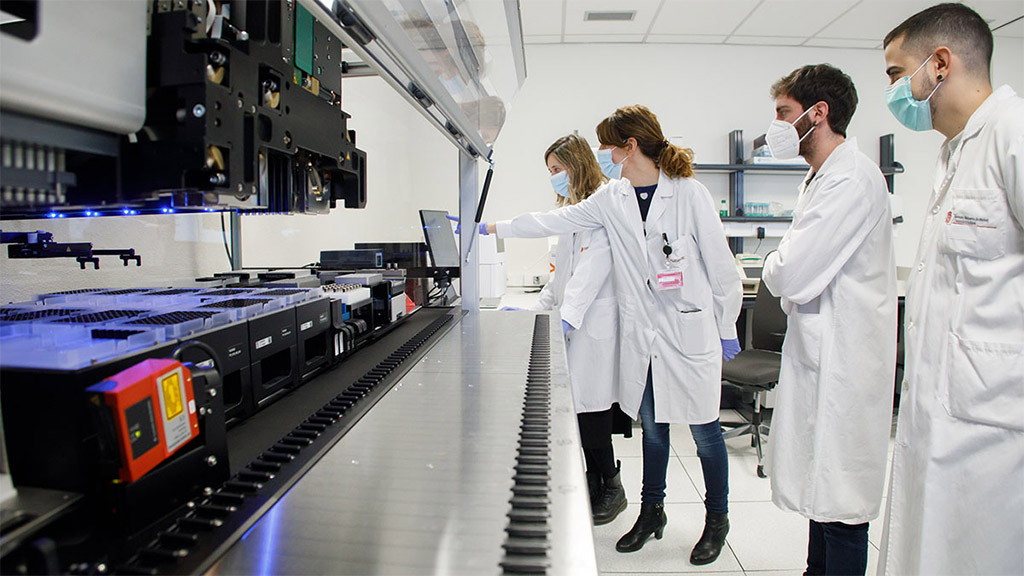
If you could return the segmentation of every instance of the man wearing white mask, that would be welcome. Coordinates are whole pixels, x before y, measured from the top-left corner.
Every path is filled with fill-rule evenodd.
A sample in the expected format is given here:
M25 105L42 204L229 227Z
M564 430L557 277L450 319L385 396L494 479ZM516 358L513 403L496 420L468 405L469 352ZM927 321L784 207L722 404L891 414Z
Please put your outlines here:
M1007 85L993 92L989 72L994 40L987 24L976 12L960 4L943 4L926 9L903 22L884 38L886 72L892 84L885 96L891 111L902 124L915 131L934 129L944 135L917 256L908 283L906 323L906 367L894 451L886 527L882 540L879 574L1024 574L1024 226L1024 101Z
M811 167L796 205L791 226L781 241L778 250L766 256L762 279L773 294L780 297L788 322L766 463L774 503L781 509L797 512L810 520L806 574L864 574L867 566L868 522L878 516L882 500L891 423L896 352L897 304L895 266L889 197L881 170L857 148L856 139L846 139L846 130L858 103L853 81L839 69L825 64L801 67L772 85L777 115L765 137L774 156L789 159L801 153Z

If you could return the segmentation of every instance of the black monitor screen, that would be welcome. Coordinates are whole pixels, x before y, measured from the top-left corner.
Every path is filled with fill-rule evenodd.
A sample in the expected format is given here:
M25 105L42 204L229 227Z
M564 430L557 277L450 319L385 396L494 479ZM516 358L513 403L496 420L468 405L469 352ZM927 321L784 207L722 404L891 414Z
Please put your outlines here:
M420 216L423 226L425 239L433 261L433 265L437 267L460 267L460 253L450 222L447 218L449 212L441 210L420 210Z

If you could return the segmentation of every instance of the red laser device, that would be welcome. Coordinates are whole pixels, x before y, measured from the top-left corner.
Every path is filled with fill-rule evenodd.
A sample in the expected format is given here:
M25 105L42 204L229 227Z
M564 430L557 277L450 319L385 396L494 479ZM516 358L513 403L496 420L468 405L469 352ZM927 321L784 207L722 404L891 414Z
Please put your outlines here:
M92 394L91 401L106 412L104 419L112 423L120 457L119 478L121 482L134 482L167 459L199 434L199 427L190 371L178 361L170 359L148 359L87 389Z

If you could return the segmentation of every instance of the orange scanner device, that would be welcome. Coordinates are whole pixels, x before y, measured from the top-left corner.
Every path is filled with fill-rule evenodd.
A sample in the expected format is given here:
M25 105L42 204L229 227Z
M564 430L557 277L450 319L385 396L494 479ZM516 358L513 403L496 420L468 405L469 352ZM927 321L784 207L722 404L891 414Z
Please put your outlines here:
M120 456L119 479L123 482L134 482L168 458L200 433L190 371L178 361L170 359L148 359L88 388L91 402L100 410L109 432L112 428Z

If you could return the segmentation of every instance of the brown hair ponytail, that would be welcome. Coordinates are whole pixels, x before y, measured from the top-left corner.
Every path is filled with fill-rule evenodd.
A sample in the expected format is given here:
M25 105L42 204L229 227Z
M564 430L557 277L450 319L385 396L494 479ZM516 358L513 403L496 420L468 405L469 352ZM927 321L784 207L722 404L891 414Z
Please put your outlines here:
M601 121L596 129L599 141L603 145L610 145L623 148L630 137L635 139L642 154L651 159L668 176L672 178L693 177L693 150L670 144L665 137L655 114L643 105L633 105L617 109L614 114Z
M682 147L666 142L666 145L658 157L657 164L669 177L676 178L685 178L694 177L693 164L694 154L692 149Z

